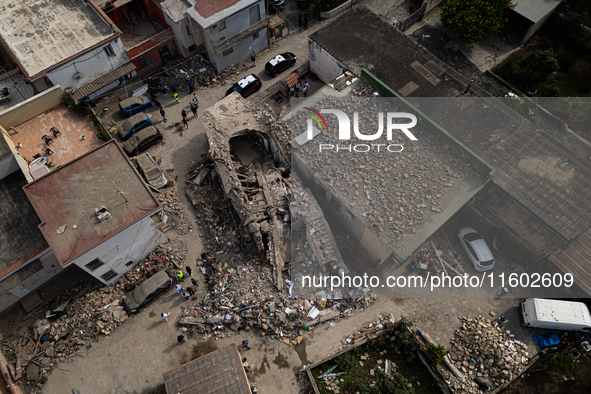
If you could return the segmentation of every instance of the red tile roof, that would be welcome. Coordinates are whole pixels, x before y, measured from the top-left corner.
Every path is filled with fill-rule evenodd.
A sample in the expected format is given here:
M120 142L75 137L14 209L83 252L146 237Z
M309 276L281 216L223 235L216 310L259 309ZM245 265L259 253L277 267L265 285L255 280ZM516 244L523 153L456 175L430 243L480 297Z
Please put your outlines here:
M197 0L194 8L203 18L207 18L212 16L238 3L241 0L214 0L216 1L208 0Z

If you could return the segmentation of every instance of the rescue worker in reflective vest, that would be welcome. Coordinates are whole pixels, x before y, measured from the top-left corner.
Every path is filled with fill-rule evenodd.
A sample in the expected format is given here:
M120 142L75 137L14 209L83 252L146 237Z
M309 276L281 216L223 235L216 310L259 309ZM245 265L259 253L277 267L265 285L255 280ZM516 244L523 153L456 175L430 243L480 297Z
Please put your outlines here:
M177 274L177 276L179 280L179 281L183 281L184 280L184 276L185 276L183 272L181 271L183 270L179 270Z

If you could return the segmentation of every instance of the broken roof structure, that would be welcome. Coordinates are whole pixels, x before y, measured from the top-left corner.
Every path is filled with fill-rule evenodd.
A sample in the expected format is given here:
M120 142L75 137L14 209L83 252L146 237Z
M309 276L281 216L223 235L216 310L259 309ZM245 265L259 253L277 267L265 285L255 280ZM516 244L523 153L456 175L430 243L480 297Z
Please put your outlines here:
M285 161L283 151L275 138L258 119L246 100L236 92L221 100L208 110L209 118L209 128L207 132L211 156L214 161L225 192L241 220L241 227L247 230L243 236L251 237L259 251L274 268L274 281L279 290L283 287L282 272L286 263L290 262L290 217L287 197L291 192L288 169L289 163Z
M206 394L251 394L250 385L243 366L241 357L235 344L231 344L223 348L210 353L180 366L164 374L164 383L167 394L191 394L195 393Z
M118 37L121 33L112 27L105 14L96 7L93 2L87 2L68 0L33 0L29 1L5 0L0 3L0 38L4 46L8 49L24 75L31 80L101 45Z
M66 266L75 259L144 218L153 214L161 208L155 198L116 142L112 140L54 170L45 176L25 186L24 191L41 220L39 228L62 266ZM105 208L111 217L106 220L100 220L96 211Z

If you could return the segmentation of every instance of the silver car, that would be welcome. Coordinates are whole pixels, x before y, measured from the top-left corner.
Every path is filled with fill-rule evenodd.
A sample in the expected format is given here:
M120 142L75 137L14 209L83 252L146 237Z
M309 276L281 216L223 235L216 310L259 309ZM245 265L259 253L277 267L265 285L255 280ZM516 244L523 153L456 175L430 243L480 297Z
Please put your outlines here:
M168 181L165 175L161 169L157 164L149 153L145 153L135 158L136 165L138 170L148 183L153 187L157 189L163 188L167 185Z
M481 272L489 270L493 268L495 264L495 260L488 246L482 236L474 229L467 227L461 229L458 234L459 239L462 246L469 258L472 262L476 270Z

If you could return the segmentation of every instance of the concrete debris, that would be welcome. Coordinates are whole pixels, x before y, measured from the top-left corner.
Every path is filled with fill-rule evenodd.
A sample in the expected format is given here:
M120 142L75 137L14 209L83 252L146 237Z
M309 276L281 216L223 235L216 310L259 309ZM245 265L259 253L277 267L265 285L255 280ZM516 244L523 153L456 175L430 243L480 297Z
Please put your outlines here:
M193 228L185 214L176 194L169 191L158 194L158 199L163 208L163 210L167 217L166 226L162 229L165 233L168 229L173 229L176 234L181 235L187 234L188 232L192 232Z
M356 344L365 339L373 339L377 333L383 330L392 328L394 326L395 320L393 315L387 312L381 312L372 322L364 324L362 328L345 338L342 342L342 347L345 348ZM361 358L363 361L363 357L367 358L367 354ZM350 313L350 311L346 311L344 314Z
M512 380L524 372L532 354L527 351L527 346L521 342L510 337L500 323L482 316L474 318L468 316L460 318L462 326L456 330L447 354L452 365L464 375L463 383L448 371L443 371L445 380L449 383L450 389L455 393L483 393L502 384Z

